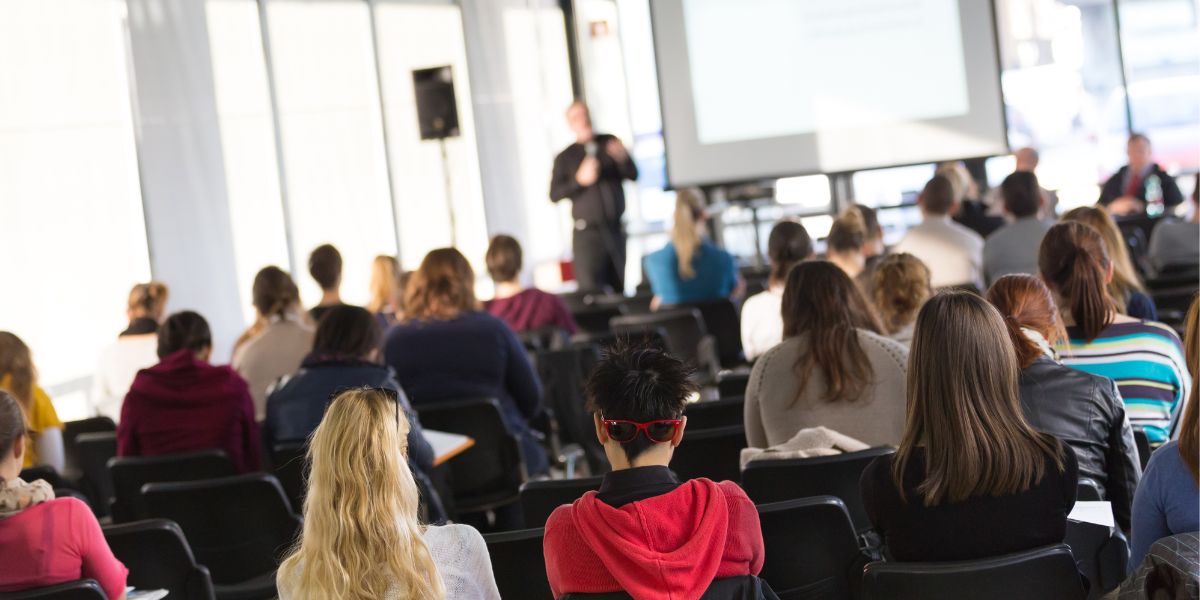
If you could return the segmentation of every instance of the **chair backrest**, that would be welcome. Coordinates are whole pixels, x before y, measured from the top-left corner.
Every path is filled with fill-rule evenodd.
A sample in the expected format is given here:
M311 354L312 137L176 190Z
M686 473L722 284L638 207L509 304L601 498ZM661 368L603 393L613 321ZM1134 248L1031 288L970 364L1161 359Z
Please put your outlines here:
M703 355L704 351L701 346L708 334L699 310L694 308L678 308L646 314L621 316L613 318L610 323L611 330L619 336L635 337L646 332L661 330L666 334L667 350L680 359L702 368L716 366L709 364L711 358Z
M685 408L684 414L687 418L687 433L693 433L698 431L744 424L744 397L738 396L736 397L727 397L714 401L704 401L689 403Z
M760 576L769 581L781 600L820 599L838 600L854 598L861 576L861 568L867 561L860 551L856 533L845 506L841 500L830 495L757 505L765 549L765 562Z
M747 446L743 424L696 431L686 430L682 441L675 451L670 464L671 469L683 480L705 477L715 481L738 481L740 477L740 451Z
M720 398L739 396L744 396L747 388L750 376L750 371L743 369L744 370L732 371L724 371L719 374L717 383Z
M209 568L214 583L220 585L240 583L273 572L287 549L294 541L301 525L300 517L293 513L281 486L272 475L252 473L227 478L174 483L153 483L143 486L142 493L150 516L173 520L181 527L198 562Z
M780 596L776 595L771 586L764 580L752 575L715 579L699 600L780 600ZM557 600L633 600L632 596L625 592L610 592L608 593L569 593L562 596Z
M621 304L611 305L588 306L571 311L579 331L587 333L606 333L609 329L611 320L623 314Z
M1098 598L1118 587L1125 578L1130 552L1128 541L1118 528L1083 522L1068 520L1064 543L1070 547L1080 573L1090 581L1089 598Z
M497 585L501 598L520 598L524 600L553 600L547 577L543 548L543 529L538 528L484 535Z
M549 350L537 352L534 360L543 388L543 398L554 414L559 426L559 433L563 442L577 444L583 449L590 468L595 472L602 472L607 464L603 449L596 437L592 414L587 411L584 387L587 376L599 360L599 348L591 345L581 345L561 350Z
M1086 478L1082 478L1078 480L1076 499L1078 501L1102 501L1104 498L1097 482Z
M531 481L521 485L520 493L524 523L527 527L543 527L550 514L561 505L572 503L587 492L599 489L604 477L589 477L576 479Z
M875 458L894 453L893 448L873 448L863 451L832 456L811 458L750 461L742 473L743 487L751 499L757 504L782 501L813 496L828 495L841 499L846 506L857 531L862 532L872 527L862 502L859 484L863 470Z
M302 509L307 487L306 482L309 466L307 460L307 444L303 441L276 443L271 449L272 471L280 483L288 497L294 511L298 512Z
M1147 465L1153 450L1150 445L1148 437L1143 429L1139 428L1133 428L1134 439L1140 462L1144 470Z
M417 407L422 425L429 429L461 434L473 438L475 442L473 446L449 462L455 509L467 512L485 510L516 501L519 496L519 488L525 479L524 468L517 438L506 430L497 399L491 398L442 401Z
M733 368L745 362L741 339L740 318L737 308L729 298L721 298L700 302L676 305L681 308L693 307L700 311L706 331L715 338L720 365L724 368Z
M213 600L214 590L208 569L197 564L182 530L176 523L163 519L151 519L103 527L104 536L113 553L129 570L127 585L140 589L167 589L169 598L188 600Z
M936 563L877 562L868 564L864 570L862 599L867 600L959 600L965 598L976 600L1083 600L1086 595L1070 549L1061 544L1008 555L978 560Z
M556 350L565 347L569 340L567 332L555 325L548 325L516 333L527 351L532 352L543 350Z
M98 583L91 579L83 579L55 585L16 592L0 593L0 600L107 600L105 593Z
M143 519L147 517L141 497L142 486L148 483L194 481L227 477L237 474L236 469L224 451L215 449L190 453L140 457L115 457L108 460L108 467L113 483L114 499L111 506L113 521L119 523Z
M85 492L92 500L91 505L99 517L108 515L110 503L113 497L113 484L107 465L109 460L116 456L116 432L107 432L84 433L77 436L75 442L75 450L81 473L81 482Z
M70 477L78 477L82 471L81 463L76 445L76 441L79 435L89 433L116 432L116 425L111 418L101 416L81 420L66 422L63 427L63 438L65 465L64 474Z

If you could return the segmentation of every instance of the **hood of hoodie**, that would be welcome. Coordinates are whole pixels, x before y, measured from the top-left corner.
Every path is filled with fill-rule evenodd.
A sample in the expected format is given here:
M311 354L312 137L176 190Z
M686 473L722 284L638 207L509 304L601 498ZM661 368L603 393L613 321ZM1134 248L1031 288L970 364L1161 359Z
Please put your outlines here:
M699 598L711 583L719 568L725 551L729 516L726 497L717 483L704 479L696 479L685 483L672 492L615 508L599 500L593 491L575 502L572 513L573 523L587 544L623 588L635 598Z
M131 387L131 393L141 394L148 403L166 402L176 407L211 404L215 397L223 399L236 393L237 387L246 385L231 368L224 366L215 366L198 359L191 351L184 349L162 358L159 363L139 372Z

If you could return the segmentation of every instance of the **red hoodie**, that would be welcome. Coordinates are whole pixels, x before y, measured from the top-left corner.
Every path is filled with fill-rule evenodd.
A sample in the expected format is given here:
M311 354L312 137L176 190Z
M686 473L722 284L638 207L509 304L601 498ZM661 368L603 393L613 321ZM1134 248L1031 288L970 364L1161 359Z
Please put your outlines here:
M545 527L544 550L550 586L555 597L570 593L599 593L625 591L637 599L691 600L701 597L714 579L759 574L763 566L764 550L757 510L741 488L729 481L716 483L705 478L686 482L672 492L615 508L600 501L592 491L570 505L561 506L552 513Z
M255 421L253 404L247 383L228 366L214 366L196 358L192 352L185 349L169 355L152 367L139 371L123 404L117 434L117 456L150 456L191 452L210 449L220 449L226 452L239 472L249 472L259 469L259 429Z

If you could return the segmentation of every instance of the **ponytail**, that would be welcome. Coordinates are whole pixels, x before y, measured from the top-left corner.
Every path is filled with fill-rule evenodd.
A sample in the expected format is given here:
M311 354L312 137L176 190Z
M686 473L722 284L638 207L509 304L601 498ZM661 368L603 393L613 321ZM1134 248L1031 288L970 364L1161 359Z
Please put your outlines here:
M998 279L987 292L986 298L1000 313L1015 349L1019 365L1023 370L1042 355L1042 348L1025 333L1024 329L1035 331L1041 335L1050 343L1058 342L1063 336L1052 294L1042 281L1033 276L1025 274L1009 274Z
M697 194L690 190L681 190L677 194L674 222L671 234L671 240L677 255L679 278L686 280L693 279L696 275L693 263L696 253L701 244L700 233L698 227L703 215L703 208Z
M830 251L839 252L859 251L867 241L868 231L866 220L861 209L855 205L848 208L836 219L831 228L827 238L827 244Z
M1089 342L1099 337L1100 333L1113 322L1115 309L1106 289L1106 273L1111 264L1105 244L1099 232L1089 226L1076 222L1065 222L1053 226L1047 233L1041 244L1038 263L1043 279L1057 291L1075 323L1082 331L1084 339Z
M164 310L168 296L168 288L164 283L156 281L145 282L134 285L129 294L128 301L129 310L140 316L158 319Z

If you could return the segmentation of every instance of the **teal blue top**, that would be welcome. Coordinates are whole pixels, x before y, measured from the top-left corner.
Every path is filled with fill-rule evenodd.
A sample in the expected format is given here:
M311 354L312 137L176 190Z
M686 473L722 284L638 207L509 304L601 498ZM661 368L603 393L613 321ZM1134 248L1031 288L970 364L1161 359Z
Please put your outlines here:
M663 305L690 303L730 297L737 283L737 265L732 255L708 241L704 240L691 261L696 276L684 280L679 274L677 254L673 243L669 243L663 248L646 256L644 262L645 273L655 295L659 297Z

